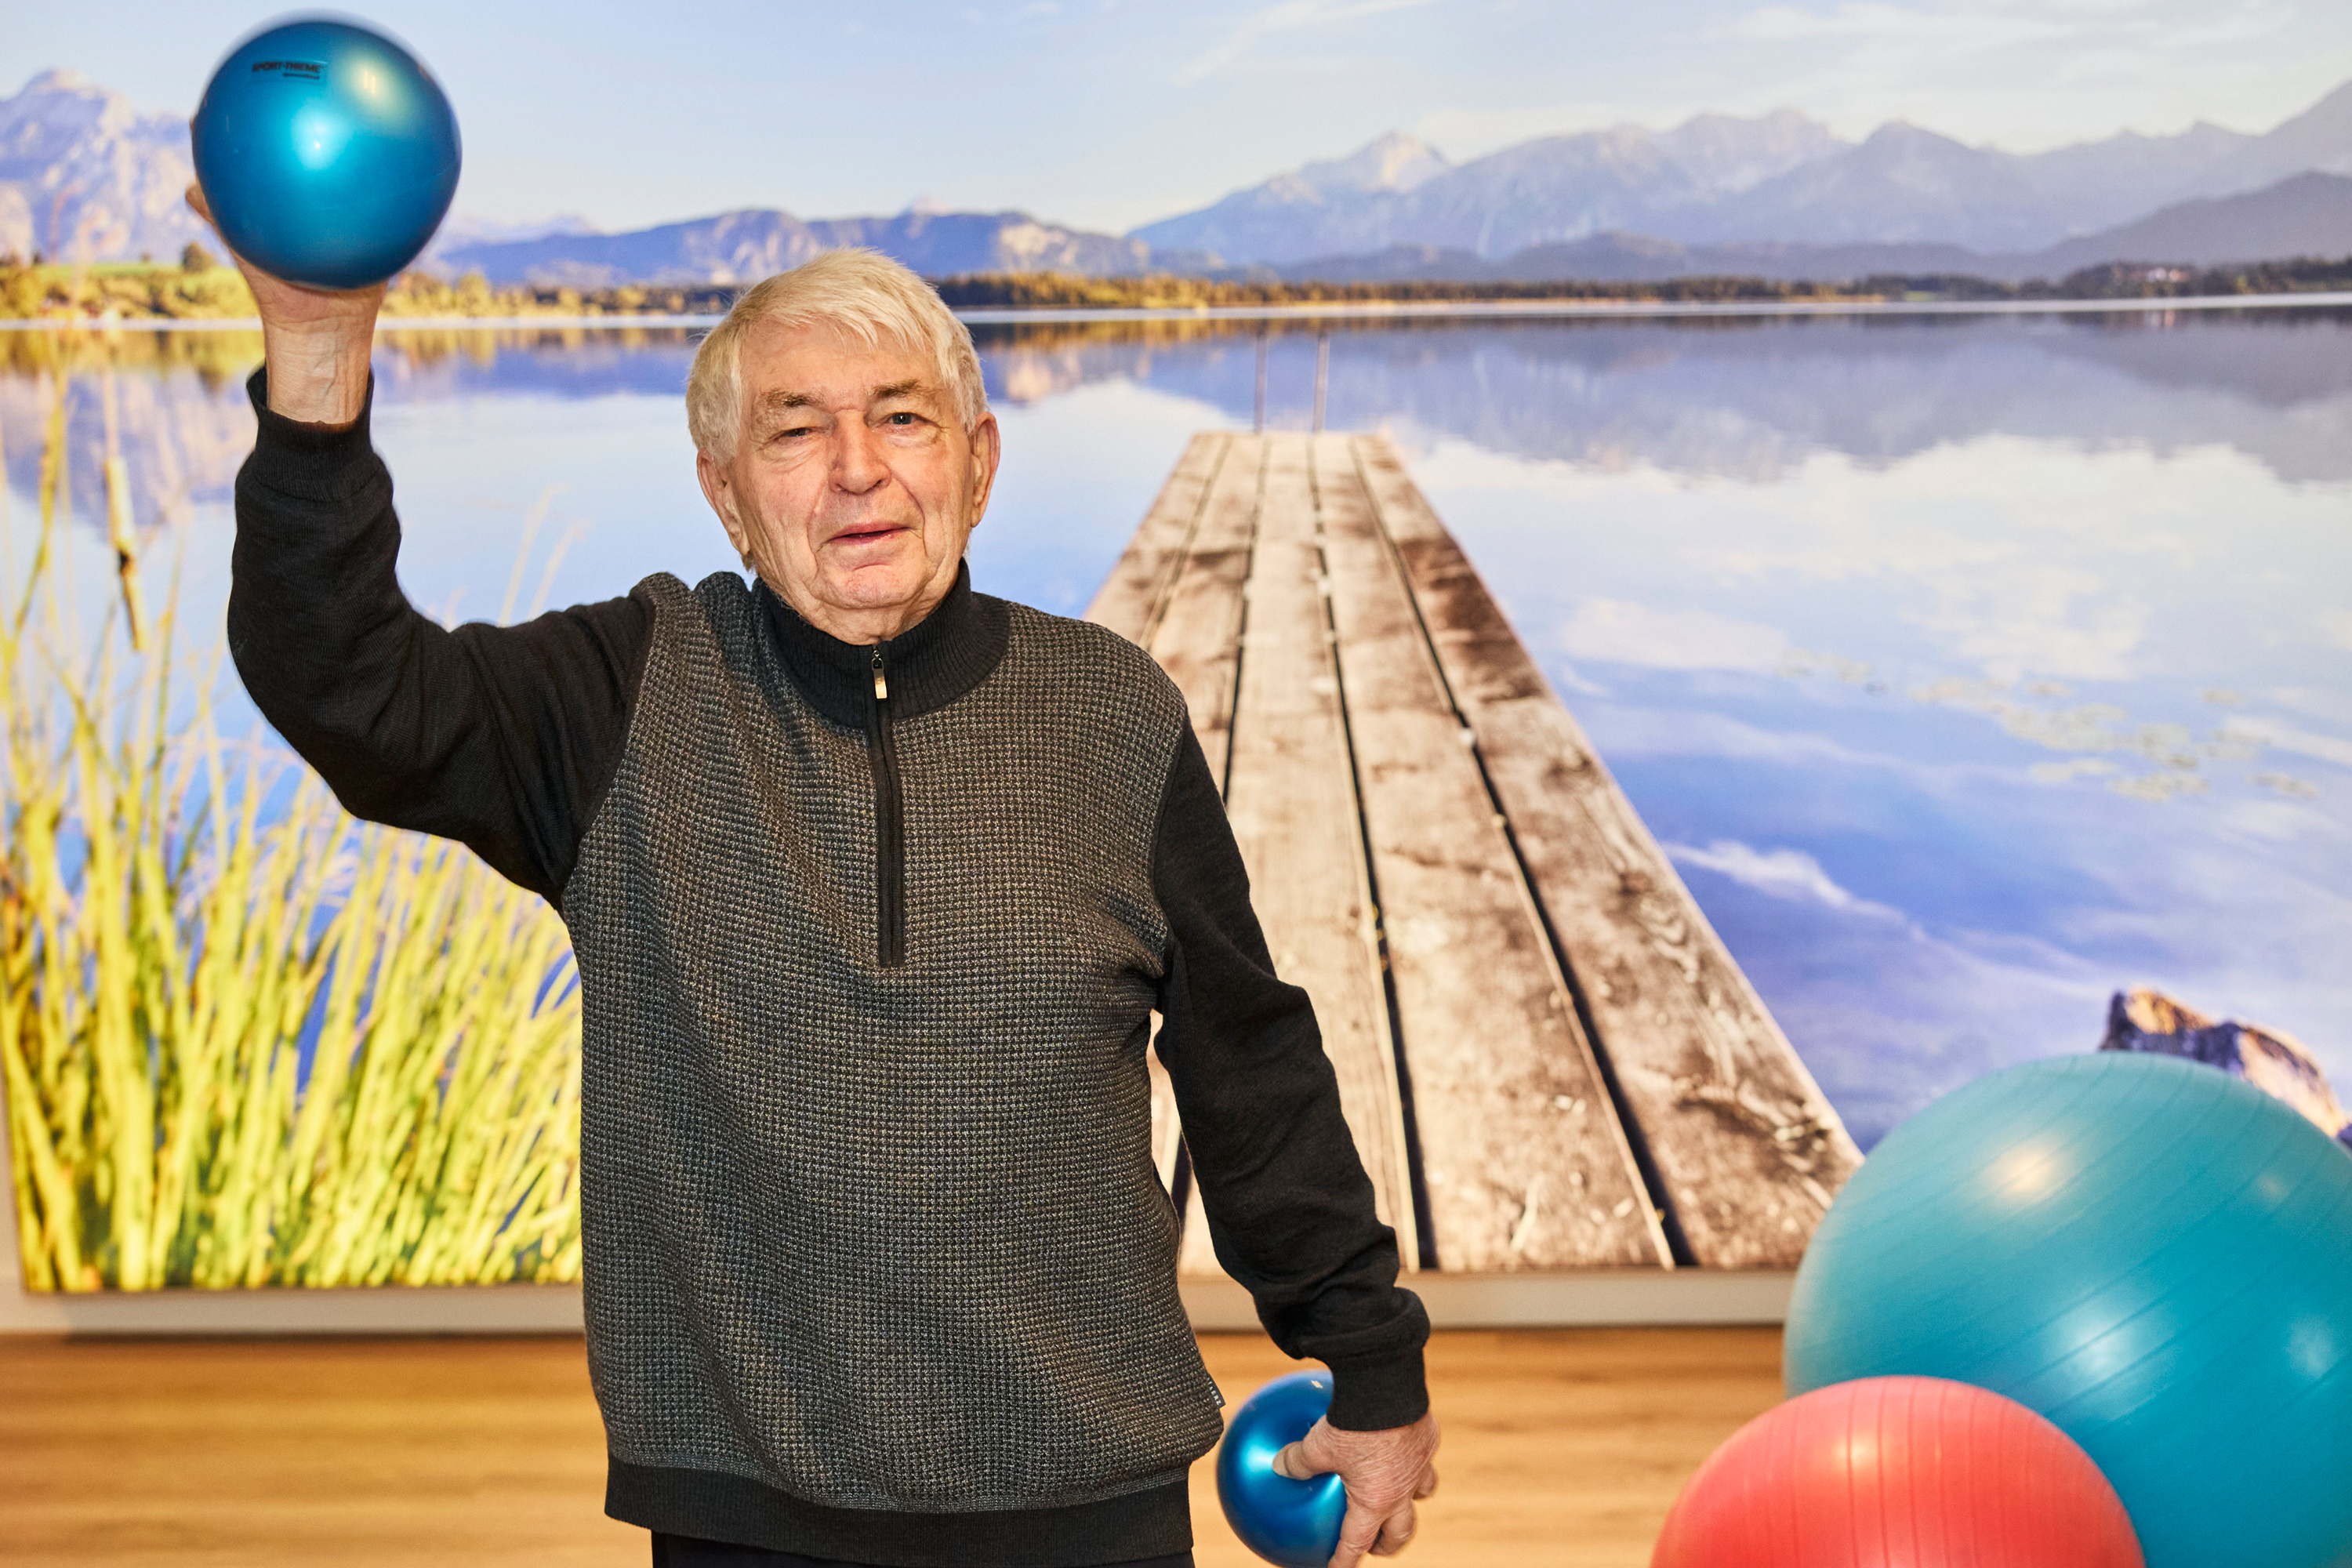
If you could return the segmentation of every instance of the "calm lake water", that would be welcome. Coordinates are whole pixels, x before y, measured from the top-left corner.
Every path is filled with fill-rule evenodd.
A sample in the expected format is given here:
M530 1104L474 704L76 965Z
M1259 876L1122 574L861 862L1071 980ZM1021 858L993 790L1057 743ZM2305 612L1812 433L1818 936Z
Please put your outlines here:
M1433 323L1336 329L1329 339L1328 426L1387 430L1864 1143L1937 1093L2000 1064L2094 1047L2113 990L2149 983L2193 1006L2299 1035L2352 1094L2352 316L2302 311L2189 316ZM656 569L692 578L736 565L696 489L678 399L690 349L681 333L395 333L379 350L376 436L399 483L410 595L436 615L497 616L532 510L544 511L518 603L610 596ZM1193 429L1252 424L1257 349L1252 327L989 328L981 338L1007 452L996 500L971 551L982 588L1067 614L1082 611ZM111 377L115 423L154 561L180 552L184 619L205 640L216 637L230 535L229 485L252 434L240 383L258 341L237 333L125 337ZM0 341L0 433L20 573L51 404L52 342L12 333ZM68 479L84 596L100 602L107 378L85 345L68 386ZM1310 327L1276 331L1268 350L1268 423L1309 422L1317 343Z

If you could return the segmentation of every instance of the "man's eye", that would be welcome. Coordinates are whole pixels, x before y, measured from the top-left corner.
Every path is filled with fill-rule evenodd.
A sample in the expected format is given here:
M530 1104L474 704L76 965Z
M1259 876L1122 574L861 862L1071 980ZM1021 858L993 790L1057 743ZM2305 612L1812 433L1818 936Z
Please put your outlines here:
M917 423L919 416L910 412L901 411L886 416L886 422L891 425L900 426L910 426Z

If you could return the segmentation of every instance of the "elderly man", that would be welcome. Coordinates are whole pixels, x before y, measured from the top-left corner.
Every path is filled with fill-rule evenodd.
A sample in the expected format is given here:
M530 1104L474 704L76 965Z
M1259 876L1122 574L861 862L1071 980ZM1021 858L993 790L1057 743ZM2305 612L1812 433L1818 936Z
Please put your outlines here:
M628 595L508 627L439 628L402 597L391 480L368 440L369 345L382 290L325 294L252 273L268 355L251 387L260 435L239 479L229 646L258 707L362 816L457 838L561 910L577 951L584 1011L583 1216L589 1364L609 1437L608 1512L653 1531L656 1563L1059 1565L1190 1563L1187 1466L1219 1436L1218 1407L1175 1289L1176 1215L1150 1162L1144 1050L1154 1009L1213 1237L1280 1346L1333 1369L1330 1415L1282 1461L1289 1474L1342 1473L1351 1499L1339 1564L1403 1545L1435 1474L1420 1356L1427 1325L1374 1211L1305 994L1274 976L1231 831L1177 691L1146 655L1105 631L975 593L962 556L996 472L1000 441L970 337L919 278L873 253L835 252L753 288L698 348L686 394L701 489L753 577L647 578Z

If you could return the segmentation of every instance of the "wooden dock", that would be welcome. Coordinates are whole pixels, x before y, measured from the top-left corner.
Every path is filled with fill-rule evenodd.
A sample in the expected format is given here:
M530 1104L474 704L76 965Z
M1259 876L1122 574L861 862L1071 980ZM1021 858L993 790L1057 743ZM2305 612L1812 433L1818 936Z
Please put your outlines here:
M1362 1159L1410 1266L1444 1277L1601 1271L1691 1278L1715 1271L1790 1271L1859 1153L1817 1086L1385 438L1372 435L1197 435L1087 614L1153 652L1182 689L1212 769L1219 774L1278 970L1311 993ZM1181 1268L1190 1283L1220 1276L1190 1184L1173 1100L1159 1082L1155 1149L1187 1222Z

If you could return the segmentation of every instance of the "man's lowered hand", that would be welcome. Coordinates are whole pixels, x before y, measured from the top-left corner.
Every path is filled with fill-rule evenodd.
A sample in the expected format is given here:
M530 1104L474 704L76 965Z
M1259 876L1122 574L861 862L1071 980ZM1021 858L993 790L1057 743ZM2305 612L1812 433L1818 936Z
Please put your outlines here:
M1342 1476L1348 1501L1339 1545L1328 1568L1352 1568L1368 1553L1391 1556L1408 1545L1416 1530L1415 1500L1432 1496L1438 1482L1433 1458L1440 1442L1440 1429L1433 1413L1408 1426L1375 1431L1340 1430L1319 1419L1302 1439L1286 1446L1273 1458L1275 1472L1298 1481L1334 1472Z

